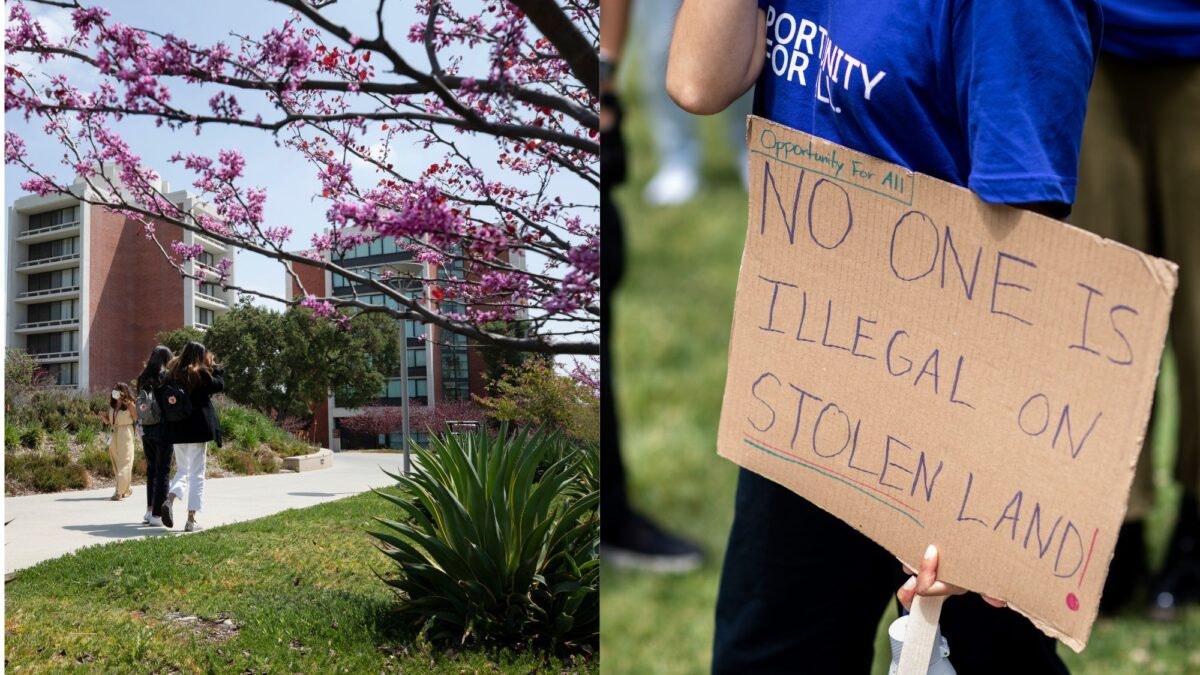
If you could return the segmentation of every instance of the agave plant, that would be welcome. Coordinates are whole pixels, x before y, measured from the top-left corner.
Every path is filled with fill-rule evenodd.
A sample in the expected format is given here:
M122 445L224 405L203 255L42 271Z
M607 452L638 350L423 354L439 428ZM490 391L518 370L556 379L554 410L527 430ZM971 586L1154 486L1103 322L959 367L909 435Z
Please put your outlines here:
M400 615L415 627L428 629L429 638L511 645L531 643L561 652L595 648L598 642L599 580L598 450L594 445L572 449L563 438L554 433L520 431L511 435L506 425L497 432L481 431L432 438L429 448L416 448L416 469L411 476L391 474L401 488L400 495L378 493L408 516L398 520L376 518L387 530L372 534L384 544L379 548L397 564L397 574L383 579L400 594Z

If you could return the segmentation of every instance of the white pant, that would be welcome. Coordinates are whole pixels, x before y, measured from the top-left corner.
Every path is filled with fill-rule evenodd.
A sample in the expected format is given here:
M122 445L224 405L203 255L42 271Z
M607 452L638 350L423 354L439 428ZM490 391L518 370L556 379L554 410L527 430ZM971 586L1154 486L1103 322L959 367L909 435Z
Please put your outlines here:
M188 511L201 511L205 479L206 451L207 443L186 443L173 445L177 470L168 491L178 499L183 500L183 491L187 488L188 496Z

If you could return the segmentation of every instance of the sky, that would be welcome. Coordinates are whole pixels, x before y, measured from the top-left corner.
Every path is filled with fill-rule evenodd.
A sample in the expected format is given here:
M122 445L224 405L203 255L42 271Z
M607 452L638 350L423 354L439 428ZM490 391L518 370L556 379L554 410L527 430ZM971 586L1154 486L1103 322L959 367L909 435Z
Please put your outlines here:
M198 137L190 127L175 132L154 126L152 119L126 119L115 126L145 165L159 172L173 190L186 189L194 193L192 173L167 159L176 152L216 155L218 149L237 148L246 159L244 185L267 187L266 222L269 226L287 225L295 231L286 248L299 251L308 248L312 235L325 229L326 203L313 197L321 191L312 166L290 151L275 146L273 138L264 131L211 125L204 128ZM231 32L258 37L283 23L291 10L270 1L207 0L203 3L124 1L104 4L117 22L167 33L174 32L202 46L224 41L232 46ZM9 113L5 120L6 128L23 136L33 164L65 180L71 172L58 161L63 151L41 131L40 122L27 123L19 113ZM286 276L278 262L242 251L236 259L236 284L283 296ZM418 64L425 62L423 46L410 44L404 37L418 19L407 1L386 4L385 25L392 44ZM375 37L375 2L343 0L321 10L324 15L364 37ZM443 156L441 151L421 149L416 138L394 140L390 149L395 166L404 175L413 175ZM48 20L50 38L58 38L71 28L68 11L29 5L32 15ZM562 197L573 202L596 203L595 189L560 171ZM218 89L174 86L171 91L176 102L207 110L206 100ZM480 165L479 158L496 156L493 139L464 137L459 146ZM4 184L6 205L24 193L19 184L30 176L23 170L6 167ZM471 62L486 63L486 52L465 55L465 74L487 70L470 66ZM75 66L68 74L86 90L88 73ZM239 102L250 112L252 92L238 92ZM464 10L477 0L460 1ZM530 260L530 267L540 268L541 261ZM19 62L23 55L18 55L8 63ZM263 107L264 118L272 119Z

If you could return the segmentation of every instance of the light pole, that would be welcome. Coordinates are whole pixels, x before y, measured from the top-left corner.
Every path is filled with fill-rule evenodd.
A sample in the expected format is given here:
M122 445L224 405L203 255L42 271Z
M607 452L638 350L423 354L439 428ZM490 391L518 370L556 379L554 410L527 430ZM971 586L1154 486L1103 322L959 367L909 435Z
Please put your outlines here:
M409 397L409 376L407 334L405 328L405 318L399 321L400 328L401 358L401 381L402 395L401 399L402 419L403 472L406 477L410 474L411 461L410 456L410 420ZM423 268L421 263L409 262L397 262L381 265L379 269L392 272L400 281L398 291L405 293L404 284L406 279L421 278Z

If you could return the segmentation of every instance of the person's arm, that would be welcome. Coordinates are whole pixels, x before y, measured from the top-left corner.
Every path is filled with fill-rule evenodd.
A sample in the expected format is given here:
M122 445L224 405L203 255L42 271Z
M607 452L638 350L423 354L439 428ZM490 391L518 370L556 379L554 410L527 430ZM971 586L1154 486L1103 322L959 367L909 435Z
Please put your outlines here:
M630 7L630 0L601 0L601 16L600 53L601 70L600 93L601 91L600 128L601 133L612 131L617 121L616 74L627 36Z
M209 391L210 394L221 393L224 389L224 369L219 366L214 366L213 370L210 376Z
M677 17L667 67L666 86L668 93L681 108L695 114L712 114L722 111L752 87L761 72L765 56L766 18L754 0L684 0Z

